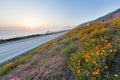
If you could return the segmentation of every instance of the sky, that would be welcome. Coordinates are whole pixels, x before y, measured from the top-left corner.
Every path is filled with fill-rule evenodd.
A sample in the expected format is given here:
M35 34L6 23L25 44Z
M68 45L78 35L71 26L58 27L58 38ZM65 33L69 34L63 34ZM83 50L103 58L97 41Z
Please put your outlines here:
M54 28L54 27L58 28L66 26L74 26L78 25L87 21L93 20L117 9L120 8L120 0L0 0L0 29L39 29Z

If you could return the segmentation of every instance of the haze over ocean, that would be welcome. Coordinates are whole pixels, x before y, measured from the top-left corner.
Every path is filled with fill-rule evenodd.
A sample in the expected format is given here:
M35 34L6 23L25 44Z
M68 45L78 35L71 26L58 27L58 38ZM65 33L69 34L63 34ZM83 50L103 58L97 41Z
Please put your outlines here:
M0 30L0 39L6 39L18 37L26 36L38 34L43 34L47 33L47 31L53 32L65 30L71 29L76 26L72 26L70 27L57 28L53 28L49 29L51 28L44 30L46 29L43 29L39 30L41 29L37 30Z

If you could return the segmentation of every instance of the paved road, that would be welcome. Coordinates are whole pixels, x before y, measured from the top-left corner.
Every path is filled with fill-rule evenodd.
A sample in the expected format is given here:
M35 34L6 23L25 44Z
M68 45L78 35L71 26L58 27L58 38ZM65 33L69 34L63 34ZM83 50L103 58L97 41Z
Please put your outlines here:
M17 56L22 54L33 49L34 48L43 44L47 42L60 36L66 33L64 32L62 33L60 33L49 35L36 37L25 39L15 41L3 44L0 44L0 63L2 63Z

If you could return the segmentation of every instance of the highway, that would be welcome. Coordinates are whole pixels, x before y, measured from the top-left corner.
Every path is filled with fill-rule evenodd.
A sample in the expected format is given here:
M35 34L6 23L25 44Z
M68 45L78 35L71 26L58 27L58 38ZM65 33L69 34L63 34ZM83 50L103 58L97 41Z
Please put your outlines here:
M37 47L47 42L60 36L66 33L67 32L64 32L60 33L48 35L35 37L25 39L14 41L2 44L0 44L0 64L13 58L20 55L33 49L36 47Z

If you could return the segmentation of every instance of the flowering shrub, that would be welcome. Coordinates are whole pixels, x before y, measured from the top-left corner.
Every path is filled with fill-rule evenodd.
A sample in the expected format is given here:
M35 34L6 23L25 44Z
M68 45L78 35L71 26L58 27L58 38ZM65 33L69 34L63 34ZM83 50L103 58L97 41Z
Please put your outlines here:
M77 80L97 80L120 79L119 74L120 76L119 70L120 72L118 65L115 63L113 62L117 61L118 56L120 51L120 27L120 19L116 19L116 20L111 21L107 23L101 23L97 22L93 24L90 26L86 27L86 29L82 28L76 29L78 30L72 31L70 32L72 36L72 32L75 36L76 33L76 38L77 36L80 40L82 45L80 45L80 47L77 51L77 52L71 54L69 58L68 68L72 71L74 79Z

